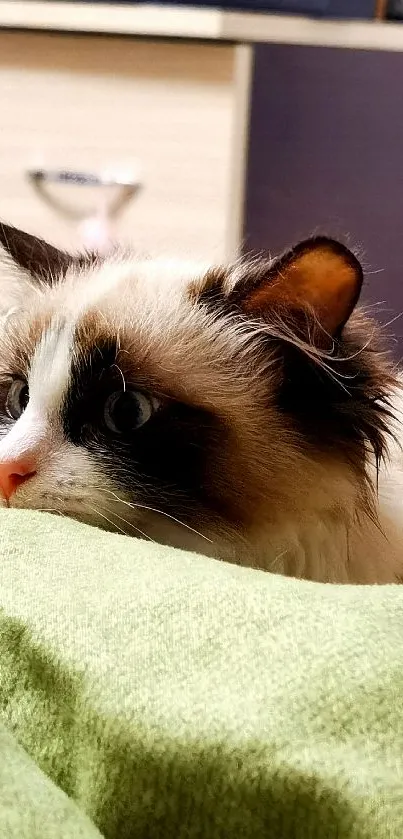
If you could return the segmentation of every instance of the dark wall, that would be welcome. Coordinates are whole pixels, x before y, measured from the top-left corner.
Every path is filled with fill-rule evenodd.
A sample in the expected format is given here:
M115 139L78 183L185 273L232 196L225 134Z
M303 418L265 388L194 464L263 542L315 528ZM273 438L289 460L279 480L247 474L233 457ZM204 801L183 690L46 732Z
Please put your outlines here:
M379 309L383 323L403 311L403 53L272 45L256 46L252 96L250 148L249 152L244 232L246 247L254 249L270 248L274 253L313 232L323 232L346 239L363 250L369 270L365 294L368 301L386 301ZM399 337L399 351L403 351L403 316L393 324L393 333Z

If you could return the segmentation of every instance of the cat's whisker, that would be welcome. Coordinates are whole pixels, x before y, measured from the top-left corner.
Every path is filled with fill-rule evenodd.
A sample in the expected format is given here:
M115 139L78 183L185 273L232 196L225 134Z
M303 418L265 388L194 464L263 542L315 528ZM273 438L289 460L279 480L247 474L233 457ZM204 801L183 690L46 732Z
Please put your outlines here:
M99 516L107 522L115 529L119 531L124 535L127 535L125 530L115 523L104 514L86 502L84 502L86 507L92 511L95 515Z
M401 312L399 313L384 324L383 323L381 328L386 329L388 328L403 316L403 312Z
M289 552L289 548L279 553L274 559L271 563L270 568L271 572L281 573L277 570L281 568L281 561L285 555L286 556Z
M108 514L113 517L117 518L147 541L155 542L152 538L140 528L131 522L127 520L115 512L108 509ZM104 513L85 502L85 505L95 513L95 514L100 516L125 535L128 535L127 531L120 527L108 518Z
M155 540L154 540L146 533L140 528L138 526L127 520L115 512L108 509L108 513L122 521L124 524L131 528L145 539L152 542L156 544Z
M211 544L213 544L213 540L194 528L178 519L172 515L166 512L150 506L135 502L129 502L121 498L113 491L105 488L100 488L102 491L111 495L120 503L132 509L142 509L164 516L179 525L192 532Z
M56 514L60 515L60 516L68 518L68 516L60 510L56 508L48 508L34 507L35 511Z
M116 368L118 371L122 379L123 387L123 392L126 392L126 381L123 373L119 365L116 362L111 365L111 368Z

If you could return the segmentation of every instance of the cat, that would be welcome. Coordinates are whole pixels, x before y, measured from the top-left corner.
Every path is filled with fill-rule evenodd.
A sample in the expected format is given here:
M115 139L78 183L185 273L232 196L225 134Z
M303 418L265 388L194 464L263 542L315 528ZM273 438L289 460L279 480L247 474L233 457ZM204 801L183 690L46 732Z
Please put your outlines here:
M325 237L311 237L276 259L262 257L240 259L229 265L212 266L158 259L139 260L132 253L116 250L106 257L88 253L70 256L40 239L9 226L0 225L0 494L2 506L47 510L121 533L129 534L273 572L325 582L378 583L399 582L403 576L403 458L400 452L400 380L379 343L378 329L357 307L363 280L361 263L344 245Z

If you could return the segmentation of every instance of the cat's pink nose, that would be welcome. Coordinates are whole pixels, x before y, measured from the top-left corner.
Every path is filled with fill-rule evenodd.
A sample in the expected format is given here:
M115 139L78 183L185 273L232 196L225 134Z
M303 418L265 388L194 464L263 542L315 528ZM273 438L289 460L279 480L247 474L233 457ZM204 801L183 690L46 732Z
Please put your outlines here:
M35 464L31 458L27 457L22 457L18 459L0 462L0 490L7 502L18 487L36 474Z

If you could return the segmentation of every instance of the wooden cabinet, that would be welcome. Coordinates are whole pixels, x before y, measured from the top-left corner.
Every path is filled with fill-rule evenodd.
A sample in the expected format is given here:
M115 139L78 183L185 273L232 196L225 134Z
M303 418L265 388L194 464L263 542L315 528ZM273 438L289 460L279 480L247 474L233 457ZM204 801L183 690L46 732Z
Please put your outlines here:
M141 251L176 253L223 259L228 232L229 185L231 164L230 148L234 115L233 79L235 47L223 44L136 39L119 37L0 31L0 218L53 239L57 243L68 246L77 244L77 214L84 215L105 198L100 189L80 186L52 185L46 188L62 207L60 211L37 190L26 174L31 167L84 172L130 171L141 179L143 189L117 214L114 235Z

